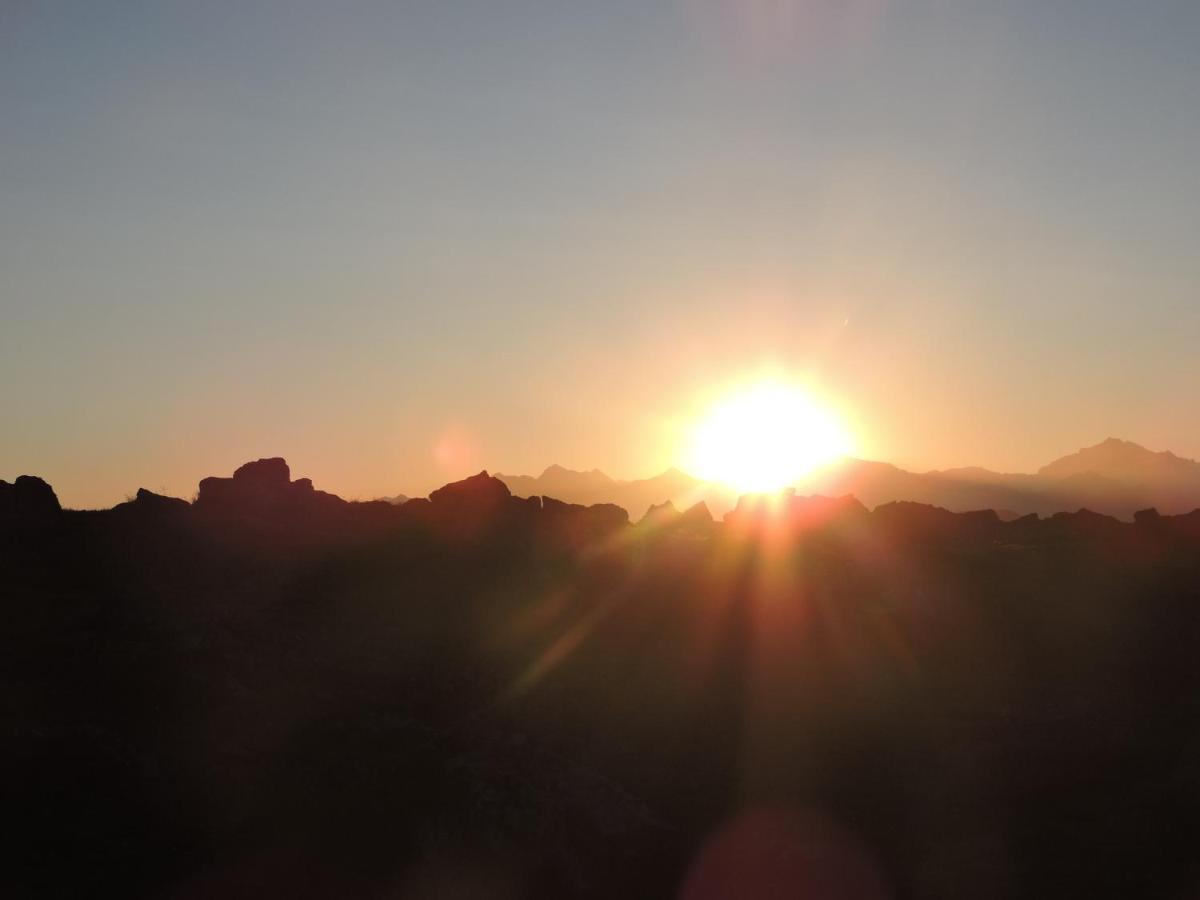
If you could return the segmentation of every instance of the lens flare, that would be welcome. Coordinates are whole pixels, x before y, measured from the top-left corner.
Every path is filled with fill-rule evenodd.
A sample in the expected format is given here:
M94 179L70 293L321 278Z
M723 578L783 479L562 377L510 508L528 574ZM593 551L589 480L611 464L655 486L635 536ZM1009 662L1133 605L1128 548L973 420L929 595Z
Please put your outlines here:
M760 382L727 395L716 403L694 429L691 444L690 471L701 478L726 484L742 492L768 492L792 485L814 468L851 452L851 444L846 430L832 413L820 406L799 386L773 380Z

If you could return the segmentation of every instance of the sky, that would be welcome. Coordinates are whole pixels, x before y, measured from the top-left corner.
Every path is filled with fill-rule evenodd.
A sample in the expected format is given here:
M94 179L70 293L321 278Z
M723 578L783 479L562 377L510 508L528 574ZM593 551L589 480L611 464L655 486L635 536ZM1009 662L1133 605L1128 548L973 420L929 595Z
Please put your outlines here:
M39 473L71 507L108 506L142 487L190 497L199 479L262 456L286 456L295 474L349 498L418 493L478 470L536 474L551 462L631 478L680 462L682 436L724 386L768 370L796 379L848 423L859 455L922 470L968 464L1024 472L1111 435L1200 458L1200 252L1200 3L1061 0L610 0L604 3L505 2L2 2L0 25L0 479Z

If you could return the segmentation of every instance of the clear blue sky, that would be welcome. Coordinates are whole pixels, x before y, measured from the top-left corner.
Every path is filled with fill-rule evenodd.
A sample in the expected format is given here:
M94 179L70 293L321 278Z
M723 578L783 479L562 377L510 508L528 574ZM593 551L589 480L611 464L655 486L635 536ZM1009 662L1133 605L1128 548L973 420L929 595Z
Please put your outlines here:
M287 455L297 473L348 496L422 491L474 468L537 472L550 462L633 477L676 462L678 432L707 391L768 363L796 372L854 421L864 454L920 469L966 464L1025 471L1110 434L1200 457L1200 3L1180 2L1003 2L870 0L338 3L9 3L0 8L0 477L42 473L70 505L105 505L142 486L188 495L199 478L261 455Z

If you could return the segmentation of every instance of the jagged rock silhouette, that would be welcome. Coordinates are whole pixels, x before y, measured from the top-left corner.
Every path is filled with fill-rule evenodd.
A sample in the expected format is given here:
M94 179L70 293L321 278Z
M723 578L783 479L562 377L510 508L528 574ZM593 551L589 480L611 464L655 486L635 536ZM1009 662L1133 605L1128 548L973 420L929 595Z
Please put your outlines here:
M853 495L869 508L896 501L918 502L959 512L990 508L1010 519L1034 512L1042 516L1085 508L1130 521L1136 511L1153 505L1166 514L1182 514L1200 506L1200 462L1184 459L1169 452L1155 453L1131 442L1112 438L1061 458L1030 474L998 473L975 466L913 473L886 463L846 458L810 472L798 494L830 496ZM608 502L623 506L639 521L648 509L670 499L679 510L701 499L720 515L736 505L737 495L717 485L706 484L674 468L648 479L618 481L597 470L579 472L554 465L537 477L498 475L517 496L551 495L566 501L585 504Z
M7 823L0 890L10 896L89 896L118 885L125 896L379 896L469 870L486 896L672 896L712 880L711 852L747 820L789 823L795 859L840 859L836 846L803 844L814 833L854 845L893 895L941 900L931 870L955 887L1016 870L1027 896L1138 897L1148 870L1164 884L1186 883L1195 861L1189 826L1200 797L1187 756L1196 732L1185 698L1199 695L1200 512L1167 516L1143 509L1132 523L1085 510L1007 520L990 510L959 513L912 501L867 507L852 496L746 496L720 521L703 505L658 504L633 526L624 507L519 496L485 471L403 504L348 502L319 490L277 458L251 462L229 477L204 479L194 504L146 491L108 511L62 510L48 484L30 476L0 486L0 556L6 625L0 632ZM960 834L989 835L984 855Z
M12 483L0 480L0 522L4 522L16 527L41 527L55 522L58 518L61 509L57 496L51 487L39 477L28 475L21 475Z

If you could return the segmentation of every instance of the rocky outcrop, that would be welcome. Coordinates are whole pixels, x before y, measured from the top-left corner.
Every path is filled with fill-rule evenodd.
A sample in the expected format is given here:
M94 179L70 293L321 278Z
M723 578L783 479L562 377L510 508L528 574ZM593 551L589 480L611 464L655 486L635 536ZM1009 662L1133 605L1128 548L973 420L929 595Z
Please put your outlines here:
M50 485L38 476L20 475L11 483L0 481L0 525L14 528L33 527L42 527L57 521L62 510L57 497Z
M266 458L244 464L235 470L232 477L209 477L201 480L195 506L206 514L307 519L343 511L348 503L335 495L314 489L311 479L303 478L291 481L289 466L283 458Z
M650 528L659 529L671 526L677 522L682 515L671 501L668 500L658 505L651 505L643 517L637 523L640 528Z
M474 537L505 532L516 535L516 526L532 517L541 508L537 500L525 500L513 497L505 484L484 470L474 475L432 491L427 500L413 499L393 510L405 521L429 524L439 533L446 536Z
M249 504L257 505L281 500L291 487L289 466L283 458L269 458L247 463L239 467L230 478L212 476L200 480L197 506L239 506Z
M1158 527L1161 523L1162 517L1156 508L1151 507L1146 509L1140 510L1134 513L1134 518L1135 524L1145 527Z
M481 511L491 509L503 504L512 496L507 486L500 480L490 476L486 470L460 481L450 483L434 491L429 495L429 499L435 508L475 509Z
M678 534L692 536L706 536L716 527L713 517L707 505L703 501L697 502L681 513L670 500L649 508L646 514L637 524L638 529L644 533L657 535Z
M679 520L679 527L689 531L708 533L715 525L714 518L708 506L703 500L694 504L682 513Z
M900 542L942 542L953 543L986 539L997 532L1002 520L992 509L955 513L933 505L902 501L880 505L871 514L872 523L881 528L892 540Z
M139 488L134 499L118 505L112 511L122 514L149 516L180 515L185 514L190 507L189 503L185 500L155 493L144 488Z

